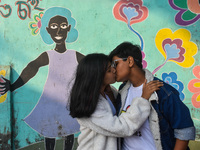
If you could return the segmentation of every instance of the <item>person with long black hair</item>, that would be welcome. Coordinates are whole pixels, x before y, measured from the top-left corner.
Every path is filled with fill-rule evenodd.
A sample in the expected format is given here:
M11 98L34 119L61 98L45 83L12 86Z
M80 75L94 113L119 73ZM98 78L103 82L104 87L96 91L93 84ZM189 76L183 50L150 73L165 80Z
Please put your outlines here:
M76 118L80 125L80 129L81 133L78 137L78 146L77 150L117 150L117 137L131 136L136 132L138 128L142 125L149 115L150 111L150 106L147 100L150 96L155 90L159 90L159 87L163 85L163 83L158 81L153 81L149 83L144 83L142 96L135 99L126 112L121 114L122 115L117 116L116 112L116 105L115 100L118 93L116 89L109 85L115 82L115 70L112 66L107 55L94 53L86 56L82 59L78 65L76 72L76 77L71 91L70 104L70 115L74 118Z

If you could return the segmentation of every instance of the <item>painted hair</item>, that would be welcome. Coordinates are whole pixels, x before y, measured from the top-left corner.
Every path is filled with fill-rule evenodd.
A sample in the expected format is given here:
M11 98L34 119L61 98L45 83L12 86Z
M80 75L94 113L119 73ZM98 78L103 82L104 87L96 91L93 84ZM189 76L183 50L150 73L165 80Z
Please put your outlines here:
M41 23L40 34L43 40L46 44L50 44L49 45L54 43L54 42L49 34L46 29L47 26L48 28L48 24L51 18L58 15L66 18L67 20L69 25L71 25L71 28L66 39L66 42L70 43L76 41L76 40L78 37L78 32L75 28L75 26L76 22L74 18L72 18L70 10L69 10L65 8L59 7L54 7L47 9L44 14L41 20Z
M70 115L75 118L90 117L91 115L95 110L97 105L101 87L103 83L104 77L106 73L109 60L108 56L104 54L93 53L86 56L79 63L77 68L75 81L71 91L70 100Z
M122 43L115 48L109 55L109 58L112 62L112 58L115 56L119 57L120 58L126 58L130 56L132 56L137 66L142 69L143 68L142 61L142 55L140 46L136 45L131 44L133 43L128 42L124 42Z

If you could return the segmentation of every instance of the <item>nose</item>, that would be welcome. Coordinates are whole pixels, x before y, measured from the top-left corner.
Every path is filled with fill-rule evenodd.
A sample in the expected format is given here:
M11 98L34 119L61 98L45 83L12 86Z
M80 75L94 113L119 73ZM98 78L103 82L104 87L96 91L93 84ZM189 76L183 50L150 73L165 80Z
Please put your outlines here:
M57 30L57 35L60 35L61 29L59 26Z

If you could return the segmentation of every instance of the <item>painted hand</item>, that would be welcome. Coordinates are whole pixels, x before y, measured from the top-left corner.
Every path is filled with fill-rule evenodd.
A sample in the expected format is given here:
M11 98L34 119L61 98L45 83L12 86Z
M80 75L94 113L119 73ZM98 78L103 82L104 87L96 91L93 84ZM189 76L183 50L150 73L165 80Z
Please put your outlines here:
M8 80L2 76L0 78L0 95L5 95L3 94L7 93L8 90L10 90L10 81Z

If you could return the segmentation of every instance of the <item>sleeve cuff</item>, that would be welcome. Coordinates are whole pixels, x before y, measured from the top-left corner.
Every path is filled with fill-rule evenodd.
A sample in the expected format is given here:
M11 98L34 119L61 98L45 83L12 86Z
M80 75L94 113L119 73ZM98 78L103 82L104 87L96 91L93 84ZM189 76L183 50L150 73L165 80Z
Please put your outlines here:
M175 128L174 133L175 138L182 140L195 140L195 127L189 127L187 128L180 129L176 129Z

